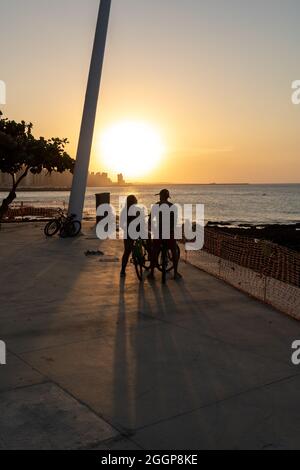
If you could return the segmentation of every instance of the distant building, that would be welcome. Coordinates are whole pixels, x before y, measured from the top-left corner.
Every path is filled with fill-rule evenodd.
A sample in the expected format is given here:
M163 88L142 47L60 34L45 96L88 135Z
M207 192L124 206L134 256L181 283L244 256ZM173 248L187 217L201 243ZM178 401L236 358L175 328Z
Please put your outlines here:
M21 187L28 188L70 188L72 184L72 174L68 171L63 173L53 172L50 174L45 170L40 173L41 174L34 175L30 172L28 175L22 182Z
M107 173L102 173L98 172L100 173L90 173L88 179L88 186L91 187L111 186L113 183L111 179L109 178Z
M34 188L70 188L72 184L72 174L67 171L61 174L61 173L54 172L50 174L45 170L39 174L35 175L30 172L28 174L21 183L20 186L21 189ZM10 175L5 173L0 172L0 188L6 189L11 187L12 183L12 179Z
M118 177L118 185L119 185L121 186L126 184L125 180L124 179L123 174L119 174Z

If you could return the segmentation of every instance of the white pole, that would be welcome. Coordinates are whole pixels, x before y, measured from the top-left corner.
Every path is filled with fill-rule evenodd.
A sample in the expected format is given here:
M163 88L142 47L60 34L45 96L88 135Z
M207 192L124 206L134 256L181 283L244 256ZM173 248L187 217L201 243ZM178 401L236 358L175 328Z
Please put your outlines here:
M111 0L101 0L100 3L96 30L89 75L86 93L83 113L80 133L74 174L69 204L69 214L76 214L76 220L82 220L85 197L92 144L100 86L105 50L111 4Z

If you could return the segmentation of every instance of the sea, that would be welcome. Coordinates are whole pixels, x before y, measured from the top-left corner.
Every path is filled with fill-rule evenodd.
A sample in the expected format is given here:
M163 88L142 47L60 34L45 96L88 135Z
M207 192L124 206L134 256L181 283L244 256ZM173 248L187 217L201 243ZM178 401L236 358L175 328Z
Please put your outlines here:
M205 222L222 222L230 225L253 224L291 224L300 222L300 184L254 185L167 185L174 203L185 204L203 204L205 208ZM152 204L157 202L157 194L165 185L134 185L123 187L87 188L84 212L85 217L94 217L96 213L95 193L111 193L111 202L118 210L119 202L119 197L135 194L140 204L146 205L150 210ZM41 207L54 207L68 208L69 191L38 191L26 192L19 191L16 203ZM0 199L4 198L5 194L0 192Z

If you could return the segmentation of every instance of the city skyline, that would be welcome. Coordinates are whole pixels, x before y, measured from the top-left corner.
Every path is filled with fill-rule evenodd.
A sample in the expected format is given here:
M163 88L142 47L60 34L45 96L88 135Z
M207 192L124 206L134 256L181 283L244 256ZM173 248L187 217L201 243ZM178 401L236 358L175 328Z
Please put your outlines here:
M37 188L35 189L43 188L60 189L64 188L71 189L73 175L69 172L60 173L54 172L51 175L46 171L41 172L43 173L35 175L30 172L20 185L20 188ZM129 185L127 184L122 174L117 174L117 180L113 181L106 172L89 172L88 178L87 187L98 187L125 186ZM11 176L8 174L0 172L0 189L11 189Z

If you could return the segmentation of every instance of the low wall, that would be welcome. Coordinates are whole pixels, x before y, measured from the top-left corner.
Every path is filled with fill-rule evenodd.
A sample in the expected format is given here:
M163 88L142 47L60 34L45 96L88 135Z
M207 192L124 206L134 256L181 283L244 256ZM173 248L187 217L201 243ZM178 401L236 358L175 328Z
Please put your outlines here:
M213 233L213 239L209 230L205 235L205 245L204 250L195 252L186 252L186 258L187 262L223 280L234 287L260 300L293 317L300 321L300 254L265 241L255 241L244 238L227 235ZM221 256L209 251L218 251Z

